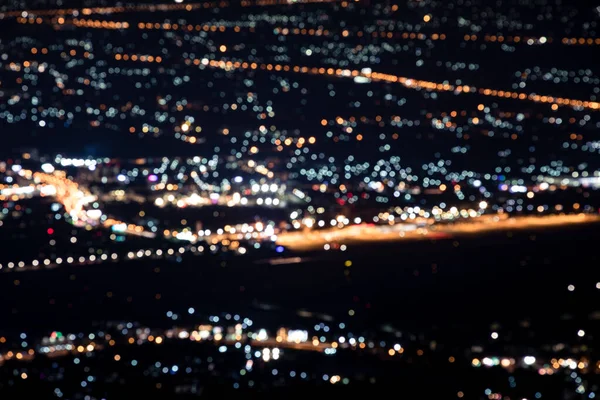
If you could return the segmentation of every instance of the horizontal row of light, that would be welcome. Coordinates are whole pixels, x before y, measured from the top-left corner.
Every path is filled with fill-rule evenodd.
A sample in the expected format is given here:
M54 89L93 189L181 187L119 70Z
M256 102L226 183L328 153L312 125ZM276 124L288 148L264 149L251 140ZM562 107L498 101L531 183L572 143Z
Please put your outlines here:
M145 55L131 54L133 55L126 54L120 55L122 54L116 54L115 56L115 60L120 61L120 60L127 61L131 59L131 61L148 62L153 63L151 62L161 63L162 61L162 57L160 56Z
M32 10L23 10L11 11L0 13L0 17L26 17L31 15L40 16L75 15L112 14L130 12L139 12L174 11L183 10L190 11L201 8L221 8L229 6L229 2L225 1L215 2L190 3L186 4L144 4L127 6L83 8L81 9L75 8Z
M218 31L223 32L232 28L223 25L205 24L201 25L183 24L141 22L136 25L138 29L150 29L196 31L214 32ZM123 21L106 21L76 18L66 21L61 17L56 22L60 25L66 24L81 27L104 29L130 29L130 23ZM531 45L549 44L554 42L553 38L544 36L538 37L491 35L485 35L482 39L486 42L513 43L523 43ZM423 33L379 31L369 33L373 37L420 40L447 40L447 35L443 33L433 33L428 35ZM326 29L316 29L275 27L273 33L282 35L333 36L334 33ZM573 38L565 37L559 42L566 45L600 45L600 38ZM358 37L369 36L368 32L343 30L341 33L343 37L354 36ZM17 22L22 23L36 23L40 24L44 21L40 18L21 18ZM476 34L465 34L462 39L466 41L476 41L482 38ZM254 27L233 26L233 30L240 33L242 28L254 31Z
M53 9L31 10L17 10L0 13L0 19L10 17L26 17L30 15L41 16L70 15L75 15L112 14L130 12L181 11L181 10L190 11L203 8L206 9L223 8L231 6L228 1L215 1L211 2L200 2L184 4L180 2L175 4L171 3L161 4L144 4L124 6L108 7L74 8ZM240 4L244 7L257 6L286 5L309 3L335 3L340 0L242 0Z

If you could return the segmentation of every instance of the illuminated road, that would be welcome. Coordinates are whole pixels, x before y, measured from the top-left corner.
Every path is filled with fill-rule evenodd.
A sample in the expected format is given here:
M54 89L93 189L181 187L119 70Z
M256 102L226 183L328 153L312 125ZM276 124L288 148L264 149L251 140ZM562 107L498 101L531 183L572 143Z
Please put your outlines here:
M505 230L522 229L535 229L556 227L577 224L599 222L600 216L584 214L575 215L560 215L533 217L512 217L486 216L472 219L475 222L467 222L448 224L435 224L425 228L419 228L408 231L391 229L387 226L377 226L364 224L351 226L340 229L336 228L303 232L288 232L280 233L277 238L277 243L294 250L313 250L322 249L330 243L346 244L353 243L385 242L391 241L440 238Z
M261 341L257 340L250 340L250 345L258 347L263 347L282 348L298 350L303 351L309 351L324 352L325 349L332 348L332 343L323 342L298 342L300 343L285 341L278 341L272 338Z
M520 92L479 87L467 85L452 85L445 83L421 80L410 77L400 76L371 71L355 70L326 67L312 67L296 65L248 62L239 60L225 60L193 59L187 58L183 60L186 65L204 65L208 67L222 69L226 71L261 70L312 75L319 75L347 79L361 78L369 81L384 82L398 84L413 90L425 90L439 92L452 92L456 95L463 94L477 94L490 97L511 99L529 102L550 104L555 107L565 106L581 108L591 110L600 110L600 102L591 101ZM119 53L114 55L116 61L151 62L160 62L162 56L143 55Z
M85 190L80 189L79 185L65 177L63 173L58 172L51 174L36 172L33 176L35 181L42 184L53 186L56 191L56 199L62 204L66 211L73 219L76 225L86 224L96 225L101 215L100 210L86 210L85 207L96 200L96 197Z
M217 60L209 60L205 59L201 62L209 67L229 70L262 69L314 75L326 75L341 78L350 78L361 77L373 81L379 81L399 84L411 89L444 92L452 91L456 94L478 93L482 95L500 98L509 98L538 103L547 103L565 106L578 107L593 110L600 110L600 103L566 98L542 95L491 89L492 88L478 88L467 85L452 85L444 83L420 80L413 78L375 72L365 72L357 70L326 68L274 64L260 64L237 61Z

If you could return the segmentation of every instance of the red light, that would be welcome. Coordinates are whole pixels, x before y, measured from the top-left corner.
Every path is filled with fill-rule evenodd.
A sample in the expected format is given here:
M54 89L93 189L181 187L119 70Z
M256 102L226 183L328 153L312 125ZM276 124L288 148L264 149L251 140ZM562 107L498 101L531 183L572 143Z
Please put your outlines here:
M54 229L52 228L48 228L47 231L48 235L50 235L54 234Z

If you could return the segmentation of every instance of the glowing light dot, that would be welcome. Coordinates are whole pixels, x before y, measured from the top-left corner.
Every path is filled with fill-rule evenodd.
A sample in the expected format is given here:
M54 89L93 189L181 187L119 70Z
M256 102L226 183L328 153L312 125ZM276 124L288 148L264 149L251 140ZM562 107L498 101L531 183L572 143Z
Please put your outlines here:
M524 358L524 363L527 365L531 365L535 363L536 359L535 357L531 356L527 356L525 357Z

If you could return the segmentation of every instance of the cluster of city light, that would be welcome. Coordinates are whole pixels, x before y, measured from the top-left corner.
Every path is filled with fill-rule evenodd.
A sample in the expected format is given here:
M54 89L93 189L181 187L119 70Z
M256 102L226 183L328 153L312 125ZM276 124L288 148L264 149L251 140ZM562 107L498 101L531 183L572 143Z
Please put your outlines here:
M396 115L389 116L389 121L384 121L382 116L378 115L373 118L365 116L356 117L354 116L350 116L345 119L340 116L336 117L332 122L325 118L321 120L321 125L325 127L329 126L330 124L334 124L341 128L342 132L342 135L348 135L359 131L358 124L359 121L364 124L374 124L380 127L384 127L388 125L396 127L409 126L419 126L421 122L417 120L415 121L406 119ZM365 136L361 133L356 133L355 138L358 141L362 141ZM393 140L398 140L401 136L396 132L391 135ZM338 142L340 137L338 136L333 136L333 141Z
M104 227L109 228L114 232L122 234L129 234L142 237L153 238L157 237L155 233L146 231L144 227L139 225L132 224L128 224L122 221L117 220L110 218L106 218L102 223Z
M552 375L562 369L569 370L585 370L589 368L590 364L588 359L584 357L579 359L575 358L553 358L548 362L544 362L533 356L526 356L519 360L509 357L485 357L481 359L477 358L472 358L471 365L476 368L483 367L489 368L498 366L507 369L514 369L515 367L530 368L536 369L539 375Z
M154 200L154 204L159 207L164 207L167 205L172 205L179 208L207 206L212 205L220 205L229 207L244 206L252 206L254 205L274 207L284 207L286 203L282 198L283 192L275 195L281 197L263 197L257 196L258 192L252 191L252 197L244 196L238 192L234 192L230 194L213 192L207 195L195 193L188 195L179 195L169 194L159 197Z
M33 183L27 184L19 184L14 181L14 178L11 177L6 180L7 184L0 184L0 200L7 200L16 201L22 198L28 198L37 195L45 196L48 195L53 195L55 192L55 188L51 187L45 187L42 185L37 185ZM25 168L18 164L14 164L10 167L10 171L20 177L28 181L32 179L34 174L32 170ZM6 163L0 163L0 172L7 172L7 167Z
M247 242L254 243L254 248L260 248L260 243L265 241L272 242L277 241L277 234L279 230L275 228L274 222L264 222L259 221L252 224L247 223L232 225L226 225L213 231L208 229L195 232L190 228L186 228L174 230L165 229L162 233L165 238L170 239L175 239L190 243L205 242L209 245L211 250L215 250L217 245L237 252L244 255L248 249L241 244Z
M476 91L486 95L508 98L516 98L522 100L528 99L533 101L544 102L551 102L553 111L557 108L559 104L585 108L586 107L594 108L598 105L594 102L582 102L561 98L555 98L551 96L527 95L523 93L518 94L515 92L493 91L486 89L477 89L469 86L463 85L454 86L447 83L443 83L437 84L433 82L425 81L420 81L414 82L412 79L385 74L380 74L367 69L360 70L362 71L342 69L307 67L290 67L289 65L273 64L259 64L260 69L280 71L294 71L302 73L335 75L342 77L360 77L370 80L382 80L392 82L398 82L406 86L418 89L423 88L428 90L443 91L454 91L454 93L461 93L466 92L471 93ZM139 23L137 28L148 29L181 29L189 31L195 30L216 31L216 30L223 31L228 28L224 25L187 25L148 23ZM189 58L184 61L189 65L206 65L205 61L209 64L207 65L229 68L257 68L252 64L229 61L223 64L223 62L203 60L197 58L191 59ZM444 212L438 212L433 209L432 214L438 216L440 220L451 219L457 213L461 216L464 214L470 217L474 216L478 211L474 209L467 209L462 212L458 210L454 213L450 211ZM284 146L290 146L294 145L299 148L305 143L305 138L288 138L282 140L278 139L274 141L278 150L282 151ZM281 30L283 34L289 33L296 34L318 35L319 30L303 29L295 28L291 29L278 27L277 30ZM184 196L184 200L176 200L180 205L199 204L197 196L192 195L190 196ZM448 128L456 128L456 124L450 121L433 119L434 126ZM152 62L156 60L153 56L133 55L130 60ZM256 172L264 173L272 177L272 171L257 163ZM311 224L316 225L322 224L326 225L330 224L328 220L319 221L307 219ZM469 124L477 125L482 121L477 117L469 118ZM82 19L76 21L96 25L99 20L86 20ZM343 120L341 124L346 131L355 127L347 125L347 121ZM408 38L419 38L418 34L404 32ZM301 198L305 195L295 188L293 192ZM396 120L400 117L395 116L390 124L402 122ZM478 36L469 35L468 40L477 40ZM539 212L545 211L545 207L540 206L536 209ZM541 37L536 39L537 41L544 42L549 40ZM385 123L380 119L375 118L375 123L381 124ZM351 35L347 30L342 32L342 36ZM265 198L262 203L269 205L269 198ZM181 124L181 130L184 131L184 127L188 127L187 123ZM512 191L515 185L508 185L508 191ZM362 133L356 136L357 140L362 140ZM439 190L443 192L441 188L446 185L438 184ZM488 40L494 40L494 36L488 35ZM375 183L369 184L369 188L373 188ZM243 202L244 197L240 195L240 202ZM271 198L271 205L277 202ZM370 120L365 118L365 122L373 122ZM311 139L315 137L311 137L307 143L312 143ZM258 152L258 147L250 147L254 149ZM505 190L503 184L499 190ZM384 221L389 219L393 215L389 215ZM405 217L410 220L410 213ZM515 36L513 40L521 41ZM294 221L293 225L297 226L297 221ZM219 194L213 193L211 195L219 196ZM236 202L234 198L233 202L227 202L232 204ZM235 25L234 30L239 27ZM228 129L224 129L223 132L228 131ZM380 219L379 215L374 217ZM121 55L117 54L116 59ZM466 139L467 135L462 136ZM393 135L394 139L398 137ZM401 215L398 219L402 219ZM393 219L392 223L396 223ZM506 39L499 39L503 41Z
M92 171L96 168L99 163L96 159L80 159L60 157L56 157L55 162L59 164L63 167L74 167L81 168L85 167ZM54 172L54 168L52 164L46 163L41 166L42 170L47 173L51 173Z
M369 340L349 332L342 334L330 332L327 336L322 334L330 331L330 327L322 323L314 326L315 335L311 337L307 330L296 330L283 327L278 329L275 336L271 336L265 328L256 327L251 319L235 315L228 314L223 317L211 316L208 323L202 323L191 326L177 326L165 329L153 329L128 322L113 324L111 328L87 334L79 334L55 332L43 338L32 346L24 342L26 348L17 350L7 350L0 354L0 367L8 360L29 361L38 356L57 357L84 354L89 356L93 353L120 346L126 346L151 344L161 346L174 341L208 342L213 344L219 353L240 350L246 354L242 376L253 370L257 362L267 363L278 360L285 355L284 351L316 351L328 356L337 354L339 350L363 350L376 356L391 357L402 356L406 351L405 347L399 343ZM470 365L475 368L484 367L488 368L499 367L512 371L518 368L526 370L534 370L540 375L553 375L563 370L579 383L571 371L579 371L584 373L595 366L585 357L555 357L547 361L531 355L526 355L518 358L489 356L470 359ZM323 375L322 379L332 384L342 382L346 384L350 381L337 375ZM169 311L165 314L172 322L180 318L179 314ZM117 353L112 356L113 362L125 362L125 356ZM178 372L179 367L175 365L162 371L171 374ZM417 348L415 353L418 357L425 355L423 349ZM186 313L192 315L197 311L191 306ZM458 360L453 356L449 356L448 361L453 364ZM26 334L22 333L20 338L30 340ZM6 337L0 337L0 343L6 343ZM27 373L22 373L20 379L27 379ZM339 328L346 327L341 322ZM137 360L131 364L137 366ZM583 336L580 331L577 336Z
M584 108L597 109L597 102L589 101L581 101L557 97L520 93L508 91L496 91L489 89L478 89L477 92L485 95L522 100L527 100L550 103L554 111L561 105L571 106L577 108L583 107ZM453 90L455 94L464 93L468 87L469 94L473 92L474 88L463 85L454 86L444 82L433 86L420 82L416 85L416 89L422 87L428 90L443 91L448 91ZM360 74L354 77L372 81L380 78L392 82L396 79L392 76L384 75L382 76L372 72L366 72L361 69ZM136 59L136 61L149 62L164 61L161 56L155 57L151 55L135 54L129 59ZM453 121L444 121L434 121L433 127L455 130L460 127ZM220 25L188 25L177 26L186 30L198 28L212 30L223 30ZM181 139L188 143L197 144L203 141L195 136L182 135ZM280 140L281 143L277 146L277 151L284 151L287 145L291 146L290 140ZM197 58L193 59L185 59L186 64L191 65L200 65L201 61ZM469 124L476 124L476 120L483 123L483 120L478 118L469 119ZM331 69L319 68L316 73L327 73ZM415 86L411 80L407 80L403 83L409 87ZM363 134L361 133L356 135L356 140L363 140ZM160 27L171 27L175 25L160 23ZM257 146L250 148L250 154L254 150L259 151ZM273 64L272 70L279 69L277 64ZM511 137L516 140L518 136L515 132ZM391 136L395 139L401 137L397 134ZM337 75L340 69L335 69L334 73ZM152 27L155 28L158 24L153 22ZM470 135L466 134L463 136L466 140ZM311 68L309 73L314 73L316 72ZM92 122L96 124L100 124L97 120ZM269 70L269 63L265 69ZM293 144L298 146L299 141ZM235 29L232 25L227 27ZM146 27L148 23L142 23ZM282 70L286 70L285 65ZM339 140L334 137L334 141ZM404 81L399 80L400 84ZM93 22L98 20L89 20ZM307 33L310 34L310 28ZM27 61L32 65L34 63Z
M4 185L0 184L0 200L6 200L17 201L23 198L32 197L38 189L35 185L20 186L16 184L12 185ZM53 187L47 185L46 193L51 194L54 192Z
M451 235L484 230L503 229L504 225L511 230L520 226L547 226L587 222L595 218L590 215L580 215L533 218L509 219L506 213L481 217L488 207L487 202L481 201L477 208L465 208L434 206L429 210L418 207L397 207L378 212L371 218L378 226L366 226L361 219L342 215L329 219L303 214L301 209L290 214L290 223L293 230L288 232L275 227L275 222L231 225L212 231L196 231L189 228L163 232L163 237L193 243L206 240L214 252L213 246L217 245L245 254L248 249L241 243L248 241L260 246L260 242L267 241L290 247L328 247L333 242L347 243L364 240L391 240L441 234ZM145 227L104 217L99 208L85 209L86 205L95 200L94 196L89 195L74 182L64 177L64 173L55 170L51 164L43 164L41 168L44 172L34 172L12 165L12 172L37 180L39 186L32 185L24 187L5 186L0 193L5 196L30 196L36 193L56 196L68 212L78 220L93 225L98 223L118 234L129 234L154 238L156 229L152 227L152 232L146 231ZM169 202L180 207L219 204L232 206L245 205L240 191L230 196L209 192L205 198L197 194L183 196L176 193L166 194L153 200L157 206L163 206ZM532 199L537 191L558 190L557 186L552 180L541 182L532 187L501 184L498 190L525 193ZM258 183L251 180L245 191L253 196L264 193L285 194L285 186L267 182ZM64 166L95 167L99 161L60 157L55 161ZM48 259L34 263L18 262L9 264L9 268L41 265L52 266L61 264ZM239 164L250 172L261 166L252 160ZM277 206L277 198L261 201L261 196L252 204ZM479 222L447 226L439 224L459 219ZM317 230L311 233L302 233L306 238L297 239L294 230L302 229ZM165 190L179 191L178 185L160 183ZM323 192L328 191L327 184L313 185L313 190ZM310 213L324 213L324 208L309 208ZM538 205L537 212L545 214L547 207ZM371 182L368 187L378 192L376 182ZM460 185L456 184L451 188L458 194L461 190ZM340 194L348 191L345 185L339 185ZM306 198L305 194L301 194L294 188L294 196ZM445 183L438 186L439 193L447 189ZM229 191L232 187L228 183L220 189ZM562 178L561 185L568 186L570 181ZM579 210L579 204L573 204L573 211ZM240 183L244 180L239 177L232 180ZM385 226L393 226L394 230L386 230ZM555 207L557 211L562 211L564 206ZM84 258L81 262L97 261Z
M238 349L247 354L243 369L244 373L252 371L255 363L260 362L266 363L279 360L283 354L282 349L297 351L316 351L329 355L336 354L338 347L367 349L371 352L382 352L386 350L378 347L372 342L366 342L362 336L357 339L351 336L348 343L342 335L337 341L328 342L325 336L313 336L313 341L307 343L308 331L279 328L277 339L269 337L264 328L254 330L252 320L235 315L226 314L225 319L234 321L235 325L224 326L218 323L221 318L216 316L208 318L210 322L191 327L175 327L167 329L156 329L135 325L130 322L114 324L109 329L87 334L79 334L56 332L42 339L34 346L28 349L10 350L0 353L0 367L8 360L29 361L37 356L58 357L83 354L89 356L93 353L120 346L143 345L149 343L156 345L164 345L169 341L184 340L194 342L212 342L220 353ZM339 375L323 375L323 380L335 384L341 382L347 385L350 380ZM125 357L117 353L110 358L116 362L123 362ZM173 320L178 319L179 315L169 311L166 316ZM166 372L175 373L180 369L175 365ZM194 307L189 307L187 314L194 314ZM0 342L5 343L7 338L1 337ZM27 379L27 374L23 373L20 378ZM27 338L27 334L21 334L21 338ZM306 374L302 372L301 377L306 379ZM137 366L137 360L131 364Z

